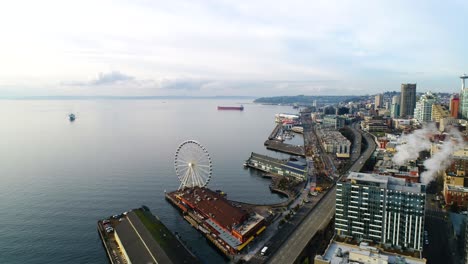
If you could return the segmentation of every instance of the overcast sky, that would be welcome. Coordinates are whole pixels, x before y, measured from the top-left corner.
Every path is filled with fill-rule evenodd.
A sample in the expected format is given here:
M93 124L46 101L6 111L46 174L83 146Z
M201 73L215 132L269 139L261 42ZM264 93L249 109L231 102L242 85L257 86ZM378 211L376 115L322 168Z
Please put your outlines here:
M377 1L373 0L337 1L233 1L166 1L89 1L16 0L0 2L0 96L33 95L200 95L251 95L256 96L310 94L370 94L391 90L399 90L401 82L417 82L419 91L436 91L457 92L461 86L459 76L468 70L468 1Z

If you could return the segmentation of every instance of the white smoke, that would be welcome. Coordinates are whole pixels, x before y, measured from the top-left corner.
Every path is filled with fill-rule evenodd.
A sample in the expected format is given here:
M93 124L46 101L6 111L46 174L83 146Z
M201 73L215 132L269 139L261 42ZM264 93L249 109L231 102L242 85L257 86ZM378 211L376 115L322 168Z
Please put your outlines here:
M397 153L393 158L393 162L398 165L402 165L408 161L417 159L419 156L419 152L430 149L432 143L429 138L432 135L438 132L435 125L431 123L426 125L421 129L415 130L413 133L409 134L402 135L399 140L399 144L396 148Z
M459 150L464 148L464 140L460 132L456 129L451 129L449 132L449 136L447 136L443 143L439 146L439 150L432 155L429 159L425 160L423 164L426 170L421 175L421 183L427 184L434 179L438 172L438 171L447 169L450 165L452 161L452 157L453 153Z
M455 128L450 129L443 142L438 146L438 150L429 159L425 160L423 164L426 170L421 175L421 183L428 184L437 175L438 171L446 169L450 165L452 161L451 157L454 152L464 148L464 140L460 132ZM411 134L405 135L402 136L399 141L402 144L396 147L397 152L393 158L393 162L398 165L402 165L409 160L414 160L418 158L421 151L428 150L431 148L432 142L430 141L430 137L438 132L434 124L431 123L425 126L421 129L415 131Z

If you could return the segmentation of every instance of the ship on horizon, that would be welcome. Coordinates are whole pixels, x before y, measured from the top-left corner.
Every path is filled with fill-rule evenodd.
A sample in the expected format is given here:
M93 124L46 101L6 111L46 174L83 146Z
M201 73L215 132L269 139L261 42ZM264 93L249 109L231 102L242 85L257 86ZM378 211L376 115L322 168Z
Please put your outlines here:
M218 106L217 109L220 110L236 110L243 111L244 109L243 105L239 106Z

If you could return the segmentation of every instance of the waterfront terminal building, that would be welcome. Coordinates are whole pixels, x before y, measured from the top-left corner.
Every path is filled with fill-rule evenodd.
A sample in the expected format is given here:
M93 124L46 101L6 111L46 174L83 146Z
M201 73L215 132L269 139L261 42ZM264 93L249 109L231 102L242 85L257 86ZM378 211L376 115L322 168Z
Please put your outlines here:
M423 245L425 194L425 185L417 183L409 183L403 179L373 174L351 172L345 181L337 183L336 204L336 218L335 229L338 236L350 238L357 241L365 241L384 246L407 251L422 251Z
M282 176L290 176L295 178L301 181L305 180L307 176L307 162L303 158L298 158L294 161L290 159L288 160L283 160L277 159L264 155L252 152L250 156L245 165L249 167L257 169L264 172Z

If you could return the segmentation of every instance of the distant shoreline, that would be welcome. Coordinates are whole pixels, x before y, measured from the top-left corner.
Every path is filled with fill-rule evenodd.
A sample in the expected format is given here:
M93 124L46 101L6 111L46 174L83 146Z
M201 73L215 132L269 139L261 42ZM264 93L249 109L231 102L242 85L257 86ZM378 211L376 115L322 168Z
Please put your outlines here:
M0 100L148 100L163 99L167 100L176 99L186 99L190 100L205 99L218 99L222 100L237 99L244 99L253 100L258 97L244 96L202 96L198 97L192 96L0 96Z

